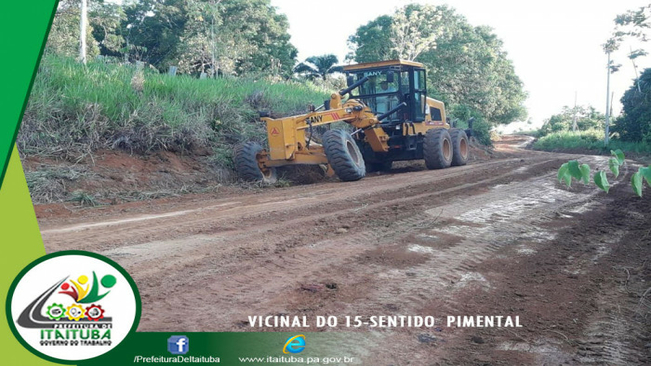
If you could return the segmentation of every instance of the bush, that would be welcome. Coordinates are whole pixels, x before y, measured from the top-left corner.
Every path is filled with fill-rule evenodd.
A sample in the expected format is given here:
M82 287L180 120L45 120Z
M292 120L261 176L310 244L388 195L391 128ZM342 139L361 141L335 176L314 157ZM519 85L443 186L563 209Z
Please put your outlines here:
M570 150L591 150L609 153L610 150L620 149L625 152L647 153L651 153L651 143L635 143L623 141L616 139L611 139L608 147L604 147L604 132L601 130L587 130L589 131L571 132L567 131L552 133L542 137L535 142L533 146L534 149L549 151Z
M580 131L587 131L601 128L604 124L605 116L599 112L594 107L587 105L589 106L577 106L576 109L565 106L562 109L561 113L553 115L545 121L539 132L539 136L544 136L552 133L568 131L572 131L573 123L575 116L577 121L577 129Z
M589 130L587 131L580 131L575 133L570 131L563 131L550 133L542 137L535 142L534 148L544 150L565 149L599 149L603 147L603 132L598 130Z
M450 119L454 122L455 127L464 129L468 127L468 121L472 118L474 118L473 127L473 135L477 140L479 142L487 146L492 146L491 131L493 127L483 116L480 112L474 110L469 106L461 104L462 105L453 105L448 111Z

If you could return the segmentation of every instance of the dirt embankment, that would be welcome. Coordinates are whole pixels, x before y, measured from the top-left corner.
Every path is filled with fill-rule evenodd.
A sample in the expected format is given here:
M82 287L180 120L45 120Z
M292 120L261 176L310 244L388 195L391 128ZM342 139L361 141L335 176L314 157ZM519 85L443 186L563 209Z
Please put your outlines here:
M525 139L508 136L498 143L494 157L462 167L429 172L417 166L399 167L386 174L372 175L358 182L342 183L334 181L302 186L223 193L207 193L94 208L56 210L53 205L36 208L47 252L69 249L84 249L107 255L125 267L136 280L144 302L140 331L235 331L262 330L248 325L249 315L325 315L370 317L379 315L466 316L486 315L519 316L523 328L458 328L454 327L374 329L367 326L339 331L359 331L369 333L368 344L350 345L353 354L359 346L366 365L501 365L586 364L629 365L650 363L651 331L651 232L651 192L637 199L628 183L636 163L630 160L608 194L577 183L570 190L556 183L556 170L565 161L576 158L595 167L607 167L604 157L555 154L520 149ZM188 309L179 317L178 309Z
M178 196L189 193L240 194L248 190L262 188L255 184L241 184L233 170L219 167L229 164L214 161L212 156L206 151L199 150L185 155L164 151L145 154L130 153L122 150L101 150L76 158L60 159L35 156L30 156L22 159L32 199L35 204L43 204L67 202L67 206L95 206L121 204L127 202ZM279 167L280 180L275 186L280 187L316 183L336 180L325 175L324 170L316 166ZM497 157L493 149L477 145L471 149L470 162L484 161ZM399 162L394 165L400 171L423 170L423 162Z
M184 193L205 191L217 188L221 182L233 181L232 175L228 170L218 169L204 156L184 156L169 152L160 152L147 155L134 155L118 150L96 151L76 161L31 156L22 160L33 201L37 204L69 201L69 205L80 204L88 206L122 203L129 201L167 197Z

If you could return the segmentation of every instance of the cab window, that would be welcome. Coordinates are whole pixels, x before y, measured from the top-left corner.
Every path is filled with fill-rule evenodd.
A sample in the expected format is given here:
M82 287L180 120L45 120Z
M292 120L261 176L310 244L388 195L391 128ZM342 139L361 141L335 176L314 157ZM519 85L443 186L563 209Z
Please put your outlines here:
M425 119L426 109L426 85L425 74L424 70L415 70L413 74L413 83L414 87L413 102L411 107L412 111L412 120L415 122L420 122Z
M369 71L359 72L354 74L354 83L365 77L368 77L368 81L351 92L355 96L373 95L377 94L394 93L398 90L398 77L394 77L394 79L391 83L387 79L387 69L382 71Z

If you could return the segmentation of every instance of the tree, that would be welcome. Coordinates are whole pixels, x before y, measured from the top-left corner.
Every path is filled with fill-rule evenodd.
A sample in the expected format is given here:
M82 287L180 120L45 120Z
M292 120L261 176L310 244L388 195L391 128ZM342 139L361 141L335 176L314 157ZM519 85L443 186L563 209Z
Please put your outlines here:
M277 13L268 0L144 0L126 7L127 20L123 26L129 44L147 50L142 55L143 59L162 70L172 65L178 65L181 72L195 73L218 69L224 73L237 75L262 72L280 74L287 77L291 75L297 52L295 47L289 42L288 23L285 16Z
M546 119L543 125L540 129L541 136L556 132L572 131L572 127L574 118L576 115L577 123L577 127L579 131L584 131L592 129L599 129L603 127L604 115L596 110L593 106L587 105L589 106L579 106L572 108L568 106L564 106L561 112Z
M103 2L95 0L90 3L89 14L89 22L92 27L92 34L94 41L96 41L99 47L99 51L101 55L120 57L126 52L125 46L126 46L121 26L122 22L126 20L126 16L121 5L113 3Z
M394 58L392 54L393 52L391 43L387 41L391 38L391 27L393 23L393 17L386 15L379 17L365 25L360 26L357 30L355 34L350 36L348 40L348 46L352 51L346 58L358 62L367 62L391 59Z
M190 2L183 0L142 0L125 6L126 21L122 23L123 32L126 36L126 40L129 46L130 59L147 62L161 69L177 64L176 60L180 54L181 38L188 21L188 6ZM132 53L133 50L144 50L145 52Z
M632 37L644 42L648 41L647 32L650 27L651 29L651 4L635 10L630 10L623 14L618 15L615 19L616 28L613 37L616 43L621 43L625 37ZM643 49L638 49L634 50L631 48L628 58L630 59L634 67L636 80L639 78L635 61L638 57L649 55L647 51ZM638 84L638 92L640 89Z
M391 38L392 50L397 58L411 61L416 59L424 50L436 48L436 40L442 30L441 19L441 12L436 8L428 5L420 6L411 4L400 9L394 14L391 26Z
M428 94L450 105L450 109L456 105L463 104L474 110L493 123L508 123L525 118L526 112L523 103L526 98L522 82L516 74L513 65L502 48L502 43L489 27L474 27L453 9L447 6L430 6L411 4L399 10L392 16L380 17L358 28L355 34L349 38L349 45L353 51L353 59L358 62L366 62L390 59L415 55L415 61L422 62L428 70ZM400 32L413 38L399 36Z
M644 42L648 40L647 32L651 27L651 4L632 10L630 10L623 14L617 15L615 19L615 28L612 39L618 44L622 42L624 38L631 37L636 38Z
M60 0L49 35L46 50L47 53L52 53L73 58L80 56L80 39L81 9L79 0ZM92 34L94 28L92 22L92 15L91 21L86 30L86 37L87 41L85 50L87 58L95 58L99 53L99 47ZM96 5L92 2L91 5Z
M623 14L618 15L615 19L615 29L612 36L606 42L603 46L604 52L608 55L607 94L605 125L605 144L608 145L609 139L610 115L610 76L619 69L622 65L615 65L611 58L611 54L619 49L625 38L633 37L645 42L647 41L646 31L651 27L651 4L635 10L630 10ZM631 49L629 58L633 64L635 70L637 70L635 59L640 56L644 56L648 53L642 49L634 51ZM639 76L636 71L635 79L638 80Z
M233 73L235 68L235 59L249 50L240 40L233 37L224 37L227 33L223 23L224 8L221 1L208 1L202 2L196 1L188 3L187 10L188 19L184 31L179 38L182 42L179 51L178 61L179 71L186 73L207 73L214 77L220 72L225 73ZM243 46L238 48L238 43Z
M612 131L619 133L621 139L627 141L632 141L637 142L642 141L647 143L651 143L651 67L643 71L638 82L625 92L621 100L623 107L623 113L616 121Z
M294 72L301 74L310 79L317 78L321 78L325 81L328 74L331 74L335 72L343 72L343 67L335 65L338 63L338 58L332 54L308 57L305 61L300 63L294 68Z
M290 42L290 36L288 32L289 24L286 15L276 13L276 9L271 5L269 0L226 0L227 9L224 16L232 27L230 30L231 34L241 34L244 39L254 50L236 61L236 72L241 75L247 73L264 73L288 77L292 75L298 51Z

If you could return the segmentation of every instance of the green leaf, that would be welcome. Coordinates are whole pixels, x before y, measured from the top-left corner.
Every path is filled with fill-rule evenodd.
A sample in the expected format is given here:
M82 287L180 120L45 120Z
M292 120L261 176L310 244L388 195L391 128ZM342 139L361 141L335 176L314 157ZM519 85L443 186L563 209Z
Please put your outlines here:
M565 179L564 177L567 175L568 171L568 163L563 163L565 164L562 164L558 171L558 173L557 177L558 181L562 183Z
M589 184L590 178L590 166L586 164L582 164L580 167L581 172L582 174L582 178L583 184Z
M616 158L610 158L608 163L610 169L615 176L617 178L619 175L619 168L620 164Z
M572 160L568 162L568 171L570 175L574 178L578 180L581 180L583 175L582 174L579 164L577 160Z
M647 185L651 186L651 167L641 167L639 170L645 179L647 183Z
M637 170L639 171L632 175L631 182L631 184L635 193L640 197L642 197L642 174L641 170Z
M624 154L621 149L616 149L618 150L611 150L611 154L616 157L619 164L620 165L624 164L625 158Z
M609 192L610 186L607 179L606 173L603 171L598 171L594 176L594 181L596 185L607 193Z
M572 176L568 173L570 172L566 172L565 176L563 178L563 182L568 186L566 187L571 187L572 180Z
M568 163L564 163L559 169L557 179L558 177L559 182L564 183L568 186L566 187L571 187L572 177L569 172L569 165Z

